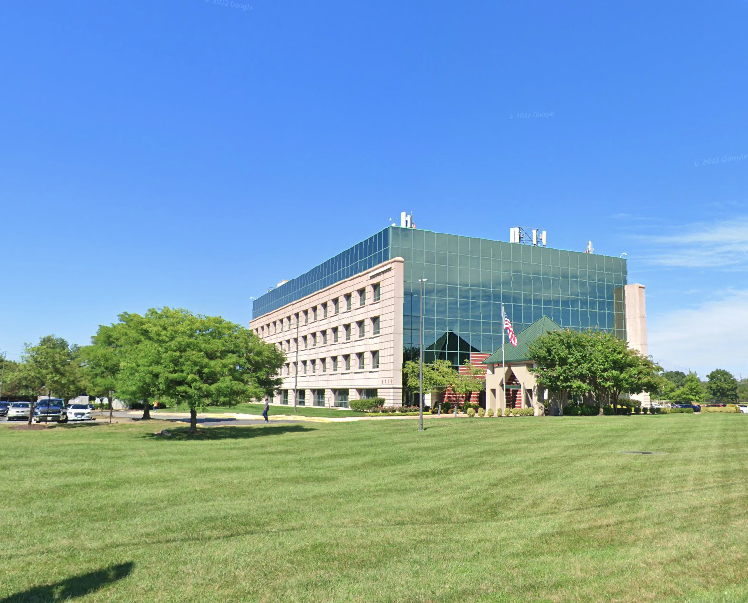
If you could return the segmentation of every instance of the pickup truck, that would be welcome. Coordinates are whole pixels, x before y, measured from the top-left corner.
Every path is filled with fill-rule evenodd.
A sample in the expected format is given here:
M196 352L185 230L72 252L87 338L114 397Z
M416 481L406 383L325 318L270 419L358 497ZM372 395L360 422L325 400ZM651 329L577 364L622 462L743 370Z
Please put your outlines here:
M68 420L67 412L64 406L64 401L60 399L52 399L41 399L35 403L33 421L36 423L52 421L65 424Z

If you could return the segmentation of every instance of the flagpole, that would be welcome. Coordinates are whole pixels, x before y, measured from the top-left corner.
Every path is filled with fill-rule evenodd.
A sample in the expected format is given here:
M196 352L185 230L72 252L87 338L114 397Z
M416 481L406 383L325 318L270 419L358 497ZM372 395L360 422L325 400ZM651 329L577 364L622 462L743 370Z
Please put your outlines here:
M505 365L504 346L505 340L505 324L506 316L504 306L502 302L502 385L503 401L506 406L506 399L505 382L506 378ZM497 409L497 416L501 416L498 414L501 410L501 408Z

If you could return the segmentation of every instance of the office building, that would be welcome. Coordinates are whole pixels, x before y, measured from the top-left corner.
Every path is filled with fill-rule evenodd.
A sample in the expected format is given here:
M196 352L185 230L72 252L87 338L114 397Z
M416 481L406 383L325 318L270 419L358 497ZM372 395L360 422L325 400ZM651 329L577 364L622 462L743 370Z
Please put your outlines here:
M473 359L475 365L502 345L502 304L518 333L545 315L562 328L597 328L627 338L627 319L640 321L633 328L639 346L646 345L643 287L637 286L636 309L626 309L627 259L545 247L545 233L518 233L519 229L510 229L513 243L418 230L404 215L400 226L392 225L294 279L283 282L254 301L251 328L264 340L277 344L288 356L282 372L283 387L273 401L282 404L297 404L345 407L349 399L376 396L385 398L387 404L396 405L403 403L402 368L404 360L419 358L419 287L423 284L424 362L447 358L455 367Z

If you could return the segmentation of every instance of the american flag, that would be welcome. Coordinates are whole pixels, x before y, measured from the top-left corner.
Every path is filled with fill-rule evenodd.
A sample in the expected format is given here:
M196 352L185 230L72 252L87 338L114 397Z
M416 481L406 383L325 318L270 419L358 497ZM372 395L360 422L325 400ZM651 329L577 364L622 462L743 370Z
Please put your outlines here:
M502 306L502 311L504 328L508 334L510 343L515 347L517 346L517 339L515 334L511 323L504 310L503 304Z

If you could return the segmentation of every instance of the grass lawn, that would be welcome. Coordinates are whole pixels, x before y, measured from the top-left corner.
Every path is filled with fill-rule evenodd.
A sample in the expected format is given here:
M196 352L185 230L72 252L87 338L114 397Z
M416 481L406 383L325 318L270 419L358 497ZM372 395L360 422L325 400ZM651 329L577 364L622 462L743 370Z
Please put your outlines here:
M0 603L67 600L121 602L339 601L442 602L501 601L748 602L748 415L662 416L427 420L424 433L417 433L417 420L209 428L192 441L178 427L173 438L154 437L155 423L65 426L30 433L0 427ZM618 454L634 450L668 452L664 455Z
M340 410L317 407L298 406L295 413L293 405L288 406L282 405L271 405L269 415L293 415L313 417L340 417L365 416L366 413L349 410ZM217 406L209 406L202 412L207 413L243 413L248 414L261 415L265 404L243 403L231 407ZM174 412L176 407L171 406L165 409L151 410L152 413L165 412ZM184 412L189 412L188 407L183 406L175 410Z

